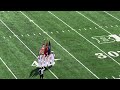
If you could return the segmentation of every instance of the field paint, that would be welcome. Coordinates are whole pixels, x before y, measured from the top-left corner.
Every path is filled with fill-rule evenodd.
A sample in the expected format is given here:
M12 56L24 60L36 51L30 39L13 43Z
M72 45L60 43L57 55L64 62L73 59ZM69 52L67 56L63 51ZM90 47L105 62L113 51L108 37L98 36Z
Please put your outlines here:
M93 28L88 28L91 29Z
M23 37L22 33L21 36Z
M60 33L58 31L55 32Z
M68 30L69 32L71 31L69 30Z
M83 29L86 30L86 28Z
M76 12L84 17L96 25L100 28L107 32L108 33L112 35L112 33L111 33L96 23L84 15L77 11ZM101 51L114 61L118 64L120 65L120 63L118 62L110 56L108 55L103 51ZM92 43L92 42L91 41L91 43ZM94 44L93 43L93 45L94 45ZM95 44L95 46L96 46L96 45Z
M8 37L11 38L11 36Z
M0 59L7 68L12 75L13 75L16 80L17 78L15 75L7 65L0 56Z
M117 27L118 27L118 25L114 25Z
M23 41L20 41L22 40L18 37L16 35L4 22L0 19L0 20L6 27L18 40L30 51L33 55L37 58L37 57L27 46ZM52 71L48 69L56 78L57 79L59 79Z
M33 22L33 20L30 20L30 22Z
M112 25L109 26L114 27Z
M35 34L33 33L33 35L37 35Z
M55 17L62 22L67 26L70 28L71 28L71 30L75 31L75 32L87 41L95 47L106 55L119 65L120 65L120 63L118 62L113 58L106 53L96 45L90 41L85 37L74 29L69 25L62 20L54 14L53 13L49 11L49 13L53 15ZM92 22L101 28L105 30L105 29L100 26L94 22L92 20ZM107 32L111 34L110 32L106 31ZM94 75L94 74L93 73L93 75Z
M41 35L41 33L38 34Z
M6 29L7 27L9 31L14 34L14 36L26 47L37 59L37 57L27 46L23 43L19 37L17 37L17 36L6 24L1 20L0 20L6 27ZM52 71L48 69L56 78L57 79L59 79Z
M50 33L53 34L53 32Z
M113 75L112 77L115 79L115 77Z
M107 77L104 78L109 79Z
M97 27L94 28L97 29Z
M81 31L81 29L77 29L80 31Z
M53 59L56 61L60 60L62 59Z
M96 25L100 28L107 32L107 33L111 34L113 33L111 33L105 29L104 28L93 21L81 13L77 11L76 12L81 15L85 18L90 21Z
M63 31L62 31L63 33L65 32Z
M5 39L4 35L3 38Z
M76 58L75 56L74 56L62 46L60 45L62 44L60 44L53 38L47 33L44 33L51 38L55 43L56 41L57 46L58 45L65 51L78 62L84 67L92 74L97 78L99 79L99 77L97 76L90 70L82 63L77 59ZM41 27L34 22L32 23L34 24L43 32L45 32ZM24 14L24 13L20 11L23 15L29 19L31 19L29 17ZM49 10L48 12L50 13Z
M107 26L104 27L109 28Z
M97 78L99 79L99 77L97 76L90 70L82 63L77 59L76 58L75 56L74 56L68 51L63 47L55 40L48 34L46 32L47 37L48 36L55 42L64 50L72 57L85 68L92 74ZM44 32L44 30L40 27L34 22L33 22L38 28ZM24 16L28 18L28 16L27 16L22 12L21 12ZM48 12L50 13L49 10ZM30 19L30 18L29 17L29 19ZM73 28L72 27L72 29L73 29Z
M102 11L105 13L117 20L120 21L120 19L119 19L106 11Z
M27 36L30 36L28 33Z

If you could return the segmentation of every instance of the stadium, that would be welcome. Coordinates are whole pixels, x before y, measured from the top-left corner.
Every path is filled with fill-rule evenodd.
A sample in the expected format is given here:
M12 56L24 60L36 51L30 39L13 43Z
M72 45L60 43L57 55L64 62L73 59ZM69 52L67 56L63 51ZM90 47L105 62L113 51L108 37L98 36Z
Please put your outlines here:
M39 74L37 69L38 67L38 58L40 54L39 51L42 46L44 41L50 41L51 50L55 55L54 60L54 64L51 68L47 67L44 73L44 79L120 79L120 22L120 11L0 11L0 70L0 79L39 79Z

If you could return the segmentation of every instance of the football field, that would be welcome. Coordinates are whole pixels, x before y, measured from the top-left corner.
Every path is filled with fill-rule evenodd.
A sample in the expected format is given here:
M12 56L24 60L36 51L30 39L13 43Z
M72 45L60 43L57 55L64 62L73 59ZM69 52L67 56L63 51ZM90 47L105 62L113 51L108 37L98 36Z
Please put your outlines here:
M61 11L0 11L0 79L39 79L38 70L37 72L36 66L32 66L33 62L37 60L39 50L44 40L49 39L51 43L52 50L55 54L55 59L61 59L55 61L55 65L44 72L44 79L120 79L120 12L118 11Z

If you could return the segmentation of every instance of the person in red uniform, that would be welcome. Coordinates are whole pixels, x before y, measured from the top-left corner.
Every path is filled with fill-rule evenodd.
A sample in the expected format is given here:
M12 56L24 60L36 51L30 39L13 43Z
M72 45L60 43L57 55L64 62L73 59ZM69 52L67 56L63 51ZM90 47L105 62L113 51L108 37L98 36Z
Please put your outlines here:
M45 58L48 54L48 43L47 41L44 52Z
M43 55L45 50L45 44L43 44L42 47L39 52L39 55Z

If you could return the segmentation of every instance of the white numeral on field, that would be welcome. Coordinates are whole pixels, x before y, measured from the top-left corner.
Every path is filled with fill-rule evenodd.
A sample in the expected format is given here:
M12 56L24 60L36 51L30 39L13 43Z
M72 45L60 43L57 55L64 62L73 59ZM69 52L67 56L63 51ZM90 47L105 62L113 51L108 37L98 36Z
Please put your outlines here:
M119 55L120 51L115 51L117 52L113 51L109 51L107 54L112 57L119 57ZM106 57L108 56L103 53L95 53L95 54L99 59L103 59L108 58Z
M36 66L37 68L38 64L37 61L34 61L31 66Z

